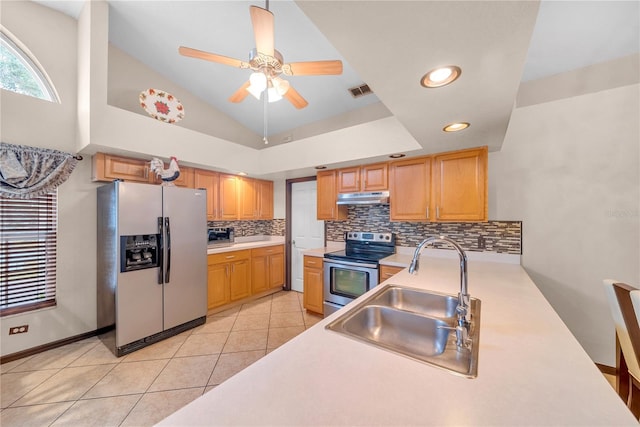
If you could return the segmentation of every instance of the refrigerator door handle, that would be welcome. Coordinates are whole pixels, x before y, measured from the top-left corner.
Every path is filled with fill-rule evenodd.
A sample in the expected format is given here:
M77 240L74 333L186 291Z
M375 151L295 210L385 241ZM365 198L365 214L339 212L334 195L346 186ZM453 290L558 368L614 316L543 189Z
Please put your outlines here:
M164 277L164 259L163 254L164 250L163 241L164 243L163 234L164 234L163 229L163 217L157 217L158 229L158 284L160 285L164 283L163 279Z
M165 279L165 283L169 283L170 279L171 259L171 242L170 221L170 217L165 217L166 240L167 252L166 268Z

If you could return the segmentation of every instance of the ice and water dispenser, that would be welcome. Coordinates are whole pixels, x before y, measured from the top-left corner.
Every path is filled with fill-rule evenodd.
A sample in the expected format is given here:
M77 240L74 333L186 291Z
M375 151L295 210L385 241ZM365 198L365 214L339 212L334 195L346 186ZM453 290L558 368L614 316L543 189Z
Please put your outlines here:
M120 236L120 245L121 253L120 272L126 272L150 268L158 267L160 247L158 243L160 238L160 234L151 234L149 235L140 235Z

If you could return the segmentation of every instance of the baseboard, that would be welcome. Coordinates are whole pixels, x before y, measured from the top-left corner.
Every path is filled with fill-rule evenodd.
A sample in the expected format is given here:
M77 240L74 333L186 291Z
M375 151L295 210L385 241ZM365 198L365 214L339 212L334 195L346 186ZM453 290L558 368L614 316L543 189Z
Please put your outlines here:
M52 349L56 348L101 334L108 331L111 327L107 327L84 333L35 347L0 357L0 364L6 363L43 352Z
M600 371L604 374L615 376L617 375L617 371L615 367L613 367L597 363L596 364L596 365Z

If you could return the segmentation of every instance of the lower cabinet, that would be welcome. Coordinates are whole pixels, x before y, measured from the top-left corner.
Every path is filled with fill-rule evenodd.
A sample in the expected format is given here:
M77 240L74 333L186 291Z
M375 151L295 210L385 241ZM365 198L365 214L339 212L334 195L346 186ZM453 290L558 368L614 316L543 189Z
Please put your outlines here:
M379 281L380 283L388 279L404 269L404 267L399 267L383 265L380 265L379 274Z
M303 295L303 304L305 309L319 314L323 314L323 259L319 257L309 256L304 256L303 279L304 294Z
M242 250L210 255L208 257L208 309L212 309L247 297L251 295L251 275L250 266L251 250Z
M252 292L253 294L284 286L284 245L276 245L267 247L251 249L251 280Z

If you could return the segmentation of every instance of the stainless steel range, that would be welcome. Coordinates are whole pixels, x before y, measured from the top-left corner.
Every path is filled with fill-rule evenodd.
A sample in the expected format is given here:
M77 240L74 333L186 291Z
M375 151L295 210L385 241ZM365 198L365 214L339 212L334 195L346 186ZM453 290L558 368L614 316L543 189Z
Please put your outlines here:
M353 231L345 232L345 250L327 253L324 256L324 313L325 317L331 314L379 284L379 261L384 258L395 253L395 235L391 233L380 233Z

